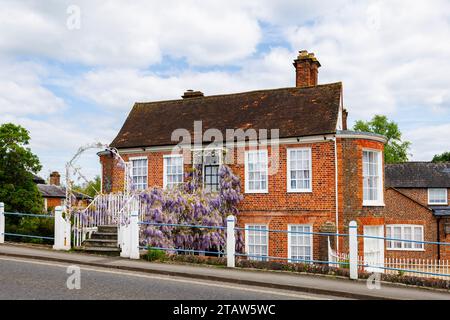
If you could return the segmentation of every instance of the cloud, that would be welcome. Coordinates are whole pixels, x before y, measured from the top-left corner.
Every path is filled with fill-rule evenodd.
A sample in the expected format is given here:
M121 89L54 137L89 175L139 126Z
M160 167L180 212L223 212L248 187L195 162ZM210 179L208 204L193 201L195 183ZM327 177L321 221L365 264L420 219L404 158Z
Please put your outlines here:
M445 124L437 125L428 125L407 131L404 134L405 139L413 142L411 150L414 160L430 161L434 155L443 153L450 150L450 141L447 134L450 132L450 122Z
M92 70L82 75L72 83L66 84L74 88L79 96L94 102L103 108L115 110L129 110L134 103L140 101L151 101L169 99L179 99L186 89L193 89L202 91L207 95L229 93L269 88L293 86L295 73L292 64L294 53L284 48L275 47L259 58L251 59L237 71L202 71L182 70L169 76L161 76L154 72L143 71L139 69L123 68Z
M51 114L62 110L65 106L64 100L55 95L52 91L45 87L44 82L46 76L46 72L41 65L33 63L18 63L7 61L0 61L0 114L4 115L8 114L19 115Z
M316 52L322 66L319 77L323 81L344 80L345 103L353 116L366 118L376 113L398 116L399 107L419 104L433 113L437 107L450 109L450 105L445 106L441 103L449 93L448 78L450 71L450 41L450 3L446 1L433 1L434 5L416 1L373 1L369 2L348 2L336 11L319 17L311 24L286 26L285 33L293 48L305 48Z
M160 62L164 55L186 59L191 65L221 65L245 58L254 52L261 36L260 28L257 20L239 6L229 6L217 1L147 1L141 0L132 2L120 0L96 2L86 0L77 2L80 12L80 29L68 29L67 20L72 21L73 14L67 14L67 9L73 2L56 0L44 1L11 1L5 0L0 15L3 27L0 31L0 47L5 54L33 54L63 62L73 62L91 66L99 66L144 67Z
M24 1L0 0L2 7L0 14L0 122L15 121L31 130L33 148L45 164L45 170L60 170L80 145L98 140L110 142L120 128L134 102L179 98L186 89L201 90L207 95L292 86L295 82L292 61L300 49L314 50L322 65L319 74L319 83L344 81L344 103L350 112L350 120L371 118L375 113L387 114L390 119L400 123L406 139L412 141L413 159L428 160L435 154L450 148L444 137L450 121L450 89L447 84L450 71L450 2L437 0L430 3L411 1L379 1L357 2L348 0L326 1L269 0L229 1L225 6L223 1L143 1L106 0L99 2L80 0L75 3L81 10L81 29L67 29L69 0ZM92 175L98 172L97 158L93 155L80 161Z

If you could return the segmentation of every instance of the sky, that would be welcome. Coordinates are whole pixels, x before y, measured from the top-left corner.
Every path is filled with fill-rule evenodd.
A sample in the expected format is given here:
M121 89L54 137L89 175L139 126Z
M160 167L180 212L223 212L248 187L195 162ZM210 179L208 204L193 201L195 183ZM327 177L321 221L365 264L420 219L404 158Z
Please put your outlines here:
M64 166L81 146L95 142L110 143L118 132L135 102L179 98L186 89L200 90L206 95L295 86L295 72L292 62L302 48L315 53L322 66L319 70L319 83L343 81L345 106L349 112L349 127L358 119L369 120L376 114L384 114L399 124L404 139L412 142L410 160L429 161L435 154L450 151L450 1L396 1L354 1L344 0L322 1L282 0L181 1L123 0L86 1L44 0L0 0L0 123L12 122L23 126L30 131L32 151L38 155L43 165L40 175L46 178L52 170L64 172ZM82 156L77 164L83 174L90 178L101 172L95 149Z

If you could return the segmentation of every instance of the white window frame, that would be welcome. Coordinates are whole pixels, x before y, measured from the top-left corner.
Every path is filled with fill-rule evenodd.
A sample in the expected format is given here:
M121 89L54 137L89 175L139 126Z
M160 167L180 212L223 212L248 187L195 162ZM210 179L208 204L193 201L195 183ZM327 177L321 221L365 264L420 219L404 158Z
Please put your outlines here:
M268 165L268 153L267 149L259 149L257 150L249 150L245 151L245 192L246 194L261 193L268 193L269 184ZM264 189L254 190L250 190L249 187L249 170L248 155L250 154L254 154L256 153L262 153L265 155L266 159L266 166L265 170L266 176L266 188Z
M287 148L287 181L287 192L300 193L312 192L312 149L309 147L304 147L300 148ZM305 151L306 149L309 153L309 184L309 188L291 188L291 151Z
M313 260L313 235L311 234L298 234L288 233L288 262L293 263L312 263L310 262L292 261L292 240L291 236L304 236L308 235L310 240L309 242L310 252L310 260ZM308 232L313 232L313 226L308 224L288 224L288 231L292 233L292 227L309 227L310 231Z
M405 228L411 228L411 239L407 239L409 240L424 241L424 225L408 224L390 224L386 226L386 238L388 233L388 229L390 229L390 234L389 238L398 238L394 235L393 228L396 227L400 227L401 229L400 233L401 233L400 239L405 239L404 236L405 232L404 231ZM386 240L386 250L393 251L425 251L424 244L425 243L405 242L398 240ZM414 228L418 227L421 229L421 240L414 239ZM400 242L401 247L397 248L393 247L395 242ZM406 243L411 243L411 248L405 248ZM421 244L421 248L414 247L418 244Z
M428 188L428 205L447 205L448 203L448 192L447 188ZM435 190L445 190L445 201L441 202L431 202L430 199L430 191L434 191Z
M363 206L384 206L384 193L383 186L384 188L383 160L382 155L383 155L382 151L374 149L368 149L364 148L362 151L362 179L363 179L362 183L363 195L362 193L363 199ZM379 176L377 188L378 199L374 200L366 200L364 196L364 178L365 180L364 171L364 152L371 152L377 154L377 164L378 178Z
M163 155L163 188L166 189L167 189L168 180L167 177L167 171L166 160L164 159L171 158L181 158L181 170L182 180L180 184L183 183L184 179L184 158L182 154L171 154L169 155Z
M134 174L133 176L133 161L142 160L146 160L147 166L146 164L147 171L145 184L145 188L143 189L136 189L139 190L144 190L148 188L148 157L144 156L141 156L137 157L130 157L128 160L131 165L130 164L131 175L131 179L133 183Z
M257 226L266 228L265 232L266 236L267 256L261 256L261 258L253 257L248 257L246 258L250 260L263 261L268 261L269 251L269 233L268 229L269 229L267 224L257 223L253 223L251 224L245 224L245 250L246 254L249 254L250 242L249 232L251 231L249 227L253 227ZM254 230L256 231L260 231L261 230ZM263 230L260 232L264 232L264 230Z

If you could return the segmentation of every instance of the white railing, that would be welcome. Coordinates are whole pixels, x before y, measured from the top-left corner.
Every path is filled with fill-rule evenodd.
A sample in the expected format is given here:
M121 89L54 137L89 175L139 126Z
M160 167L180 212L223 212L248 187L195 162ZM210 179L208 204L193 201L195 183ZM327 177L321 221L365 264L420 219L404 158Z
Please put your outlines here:
M120 193L114 194L99 195L90 203L88 207L74 214L74 222L73 226L74 238L74 247L80 247L82 243L90 233L97 230L98 226L103 225L118 225L119 221L119 216L123 211L128 202L129 196Z
M446 280L450 280L449 276L444 276L449 274L450 270L450 264L449 260L420 259L404 258L385 258L385 267L398 269L418 271L422 273L403 271L386 269L384 273L391 274L401 274L409 276L413 276L429 278L434 278Z
M377 272L388 274L402 275L437 279L450 280L449 274L450 274L450 260L425 259L403 258L384 258L384 264L376 264L383 268L378 268ZM349 260L349 254L347 253L337 252L331 248L330 241L328 238L328 256L329 266L336 267L345 267ZM365 261L363 256L358 256L358 270L361 271L374 272L368 267L363 266L367 264L372 265L374 264Z

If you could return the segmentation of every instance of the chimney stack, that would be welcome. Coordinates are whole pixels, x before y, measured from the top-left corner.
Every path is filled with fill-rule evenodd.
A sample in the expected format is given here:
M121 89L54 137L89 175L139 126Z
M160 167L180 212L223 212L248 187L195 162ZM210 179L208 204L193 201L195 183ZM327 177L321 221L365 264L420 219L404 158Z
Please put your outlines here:
M49 180L50 185L53 185L60 186L60 174L56 171L55 171L50 174L50 180L49 178L50 182Z
M186 91L182 97L183 99L194 98L200 97L204 97L204 96L203 92L199 91L195 91L191 89L190 89Z
M310 53L306 50L300 50L297 58L293 64L296 69L296 87L306 87L313 86L317 85L318 81L318 69L321 65L317 59L314 55L314 53Z

